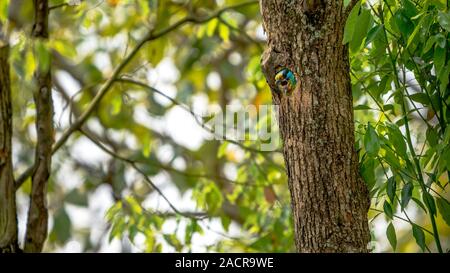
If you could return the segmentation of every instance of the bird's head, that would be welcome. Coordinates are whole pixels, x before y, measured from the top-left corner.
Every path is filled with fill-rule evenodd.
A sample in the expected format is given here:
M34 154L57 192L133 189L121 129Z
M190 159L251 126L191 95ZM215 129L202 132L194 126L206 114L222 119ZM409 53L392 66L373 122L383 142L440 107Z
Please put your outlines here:
M282 90L284 94L287 95L291 93L295 87L296 82L294 74L289 69L285 68L284 68L278 72L275 76L275 83L277 87L281 92Z

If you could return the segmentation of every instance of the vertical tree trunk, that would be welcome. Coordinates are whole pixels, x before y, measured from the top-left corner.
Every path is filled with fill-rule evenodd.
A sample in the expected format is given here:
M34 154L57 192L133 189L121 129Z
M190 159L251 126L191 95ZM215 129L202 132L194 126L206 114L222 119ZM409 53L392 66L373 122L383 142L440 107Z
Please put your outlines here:
M24 251L29 252L40 252L47 236L48 212L46 201L46 192L47 184L51 169L52 147L54 140L53 113L53 106L51 90L51 72L49 67L43 67L41 63L35 72L36 90L34 90L33 95L36 106L36 120L37 142L35 156L35 168L32 175L32 189L28 217ZM48 36L48 0L34 0L35 18L32 34L35 43L40 42L44 43Z
M262 67L268 83L271 88L274 104L279 105L279 124L291 195L292 209L295 226L295 239L297 250L301 252L368 252L367 245L370 239L367 216L369 205L368 191L359 174L357 155L354 148L354 130L351 87L349 73L348 48L342 44L343 31L347 15L342 0L261 0L260 4L264 28L268 37L268 47L262 57ZM290 96L284 95L275 84L274 78L279 68L288 68L295 74L297 81L296 88Z
M2 25L0 22L0 253L7 252L16 252L19 250L17 236L17 224L15 192L11 154L12 156L12 111L11 100L10 77L9 52L9 44L6 37L3 37L2 30Z

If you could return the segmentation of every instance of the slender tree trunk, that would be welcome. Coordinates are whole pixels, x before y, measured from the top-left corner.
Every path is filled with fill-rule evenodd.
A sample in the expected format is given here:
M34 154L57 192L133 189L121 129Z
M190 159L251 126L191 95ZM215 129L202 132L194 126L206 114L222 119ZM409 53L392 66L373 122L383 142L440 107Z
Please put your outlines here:
M35 156L35 168L32 175L32 189L28 217L24 251L29 252L40 252L47 236L48 212L46 201L47 184L51 169L52 147L54 140L53 113L53 106L51 90L51 72L49 67L43 67L41 63L35 73L36 89L33 93L34 100L36 105L36 120L37 142ZM32 34L35 43L41 42L42 44L48 37L48 0L34 0L35 18Z
M291 196L292 209L295 226L295 241L298 252L368 252L367 245L370 239L367 216L369 205L368 191L359 174L358 159L354 147L354 130L351 87L349 73L348 48L341 43L347 14L341 0L261 0L260 4L264 28L268 37L268 47L263 55L262 62L263 70L271 90L274 104L279 105L279 124ZM287 68L294 72L297 80L297 85L291 96L284 95L275 84L274 78L279 68Z
M17 236L17 222L16 209L15 192L12 162L12 112L11 99L10 76L9 53L9 44L6 37L2 34L2 25L0 22L0 253L7 252L16 252L19 250Z

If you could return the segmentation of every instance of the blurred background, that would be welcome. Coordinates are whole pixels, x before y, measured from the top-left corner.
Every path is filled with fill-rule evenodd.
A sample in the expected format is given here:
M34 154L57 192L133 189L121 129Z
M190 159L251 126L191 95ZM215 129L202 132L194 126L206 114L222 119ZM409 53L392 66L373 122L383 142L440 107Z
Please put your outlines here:
M246 132L247 140L215 140L210 130L200 125L208 122L207 114L230 105L238 107L271 105L271 95L260 68L260 58L266 43L257 1L225 12L218 17L203 23L185 24L144 45L136 56L127 63L121 76L102 100L80 132L75 132L53 158L53 172L48 186L49 236L43 251L57 252L294 252L294 247L289 195L280 142L274 150L264 152L260 148L264 141ZM187 16L202 18L228 6L239 4L242 0L111 0L63 1L53 0L50 18L50 39L46 46L51 56L55 110L56 139L81 115L101 86L148 31L157 33ZM387 216L383 203L389 194L386 189L392 171L377 160L368 161L364 154L364 138L370 121L381 138L385 129L375 126L389 117L396 121L402 118L392 97L391 79L384 80L377 73L384 64L372 65L375 36L358 45L351 45L357 146L361 149L362 175L371 182L373 202L369 215L372 238L371 248L376 252L394 252L386 231L390 223L395 227L396 243L395 252L436 251L428 215L421 207L418 189L411 190L412 200L404 209L394 204ZM14 117L14 164L17 177L33 163L33 152L36 141L34 104L32 98L32 76L39 58L33 50L28 37L32 27L33 7L25 0L12 0L8 8L9 28L11 35L12 88ZM432 147L426 143L428 124L421 119L421 115L428 116L429 123L436 124L425 103L415 102L420 111L409 113L411 133L416 147L425 154ZM31 182L28 178L18 190L19 238L24 236ZM444 202L439 209L436 218L444 250L450 248L449 205ZM434 188L444 200L449 200L448 177L444 172L436 178L442 186ZM274 121L272 115L259 114L249 116L251 126L261 126L259 122ZM404 81L418 85L414 72L406 71ZM366 27L365 38L377 24L375 16ZM378 1L370 1L363 12L372 13L369 4L378 5ZM379 90L375 102L367 90ZM393 9L401 8L401 1L392 1ZM423 232L426 248L417 241ZM385 107L386 113L376 109L379 104ZM411 223L421 226L419 234ZM393 190L401 196L400 186ZM398 160L400 168L405 168L402 161Z

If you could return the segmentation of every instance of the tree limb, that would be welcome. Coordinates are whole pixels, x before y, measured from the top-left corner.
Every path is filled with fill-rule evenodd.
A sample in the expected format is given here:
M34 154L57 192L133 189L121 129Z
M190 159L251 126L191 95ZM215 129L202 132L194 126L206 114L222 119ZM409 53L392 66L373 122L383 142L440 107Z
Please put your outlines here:
M80 129L81 132L98 147L111 156L129 164L134 170L138 172L151 187L163 198L174 212L180 215L185 217L198 219L198 218L191 214L184 214L182 211L178 210L164 194L144 172L137 166L136 162L132 160L122 156L110 150L83 129Z
M17 221L13 172L12 153L12 115L11 92L9 53L9 45L7 37L3 37L2 26L0 21L0 253L9 252L16 252L20 251L18 246Z
M24 251L27 252L41 252L47 235L48 211L46 201L46 189L51 170L52 147L54 140L53 109L53 104L51 90L51 77L50 68L39 65L35 73L35 78L37 85L36 90L33 91L33 96L36 107L36 123L37 141L35 153L35 161L32 173L32 190L30 196L30 204L28 214ZM48 39L48 0L34 0L35 16L35 21L32 32L32 36L37 44Z

